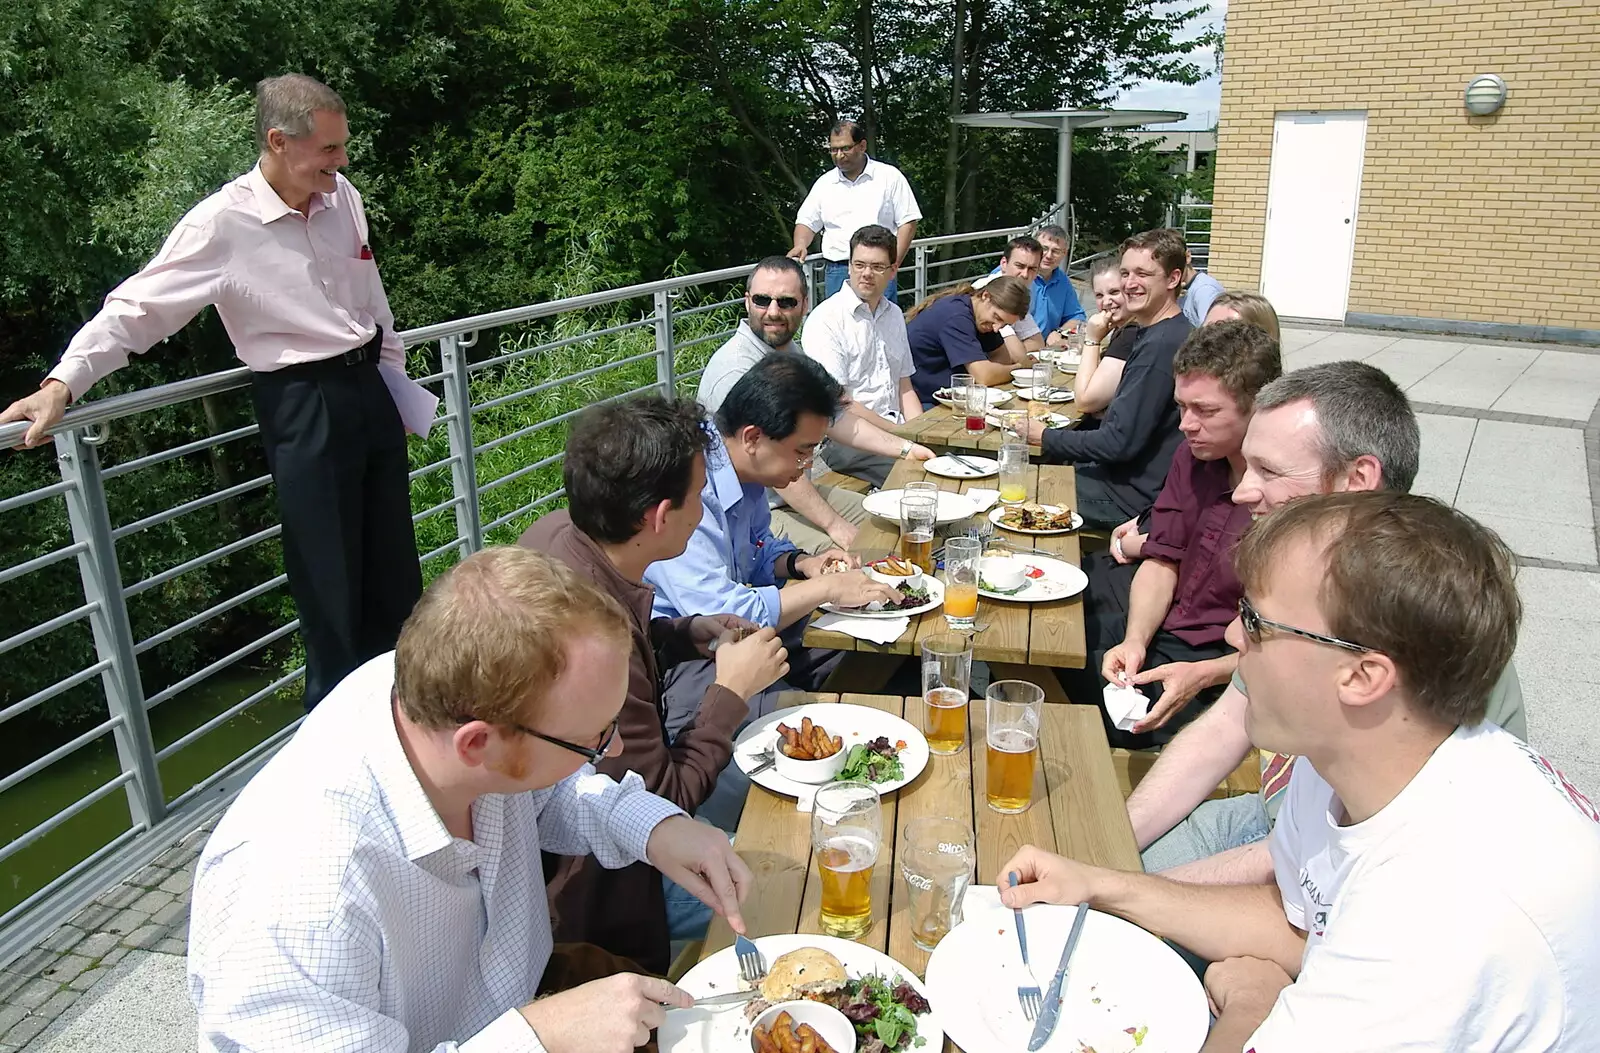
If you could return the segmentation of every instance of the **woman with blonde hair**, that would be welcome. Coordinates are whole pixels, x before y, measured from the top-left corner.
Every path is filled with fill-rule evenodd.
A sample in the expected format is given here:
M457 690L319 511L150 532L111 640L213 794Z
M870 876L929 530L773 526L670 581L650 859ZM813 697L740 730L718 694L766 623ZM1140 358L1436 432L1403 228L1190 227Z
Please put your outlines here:
M1010 381L1010 368L1027 363L1011 361L1000 328L1014 324L1028 312L1032 293L1027 283L1014 276L999 276L979 289L968 283L957 285L915 305L906 315L906 330L916 371L911 381L925 408L933 404L933 392L948 385L953 372L969 372L979 384L998 385Z
M1280 325L1276 311L1264 297L1254 292L1227 292L1218 296L1205 316L1203 324L1209 325L1224 321L1241 320L1254 324L1269 334L1275 342L1281 343Z

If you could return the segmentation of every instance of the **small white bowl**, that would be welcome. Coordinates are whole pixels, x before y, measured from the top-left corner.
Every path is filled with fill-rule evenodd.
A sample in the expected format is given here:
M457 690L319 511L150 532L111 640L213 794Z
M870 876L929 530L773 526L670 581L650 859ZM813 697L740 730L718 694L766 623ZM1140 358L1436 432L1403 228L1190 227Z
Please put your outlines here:
M1019 367L1012 368L1011 373L1013 384L1017 387L1031 387L1049 384L1050 372L1049 368L1025 367Z
M757 1050L753 1032L755 1027L770 1029L781 1013L788 1012L796 1029L803 1024L809 1024L836 1053L856 1053L856 1036L854 1027L842 1012L824 1003L808 1000L777 1003L761 1014L753 1023L750 1044L752 1051Z
M777 774L794 782L810 785L819 785L833 780L844 767L849 751L849 745L843 745L841 749L830 756L819 760L807 761L788 757L781 749L784 740L781 734L776 734L774 741L774 766Z
M893 586L904 584L914 587L920 582L922 575L921 568L911 562L912 573L908 575L899 575L878 570L870 564L863 565L868 577L883 583ZM902 564L909 561L901 560Z
M984 557L980 562L979 576L998 591L1009 592L1021 588L1025 581L1025 563L1013 557L1000 556L996 557Z

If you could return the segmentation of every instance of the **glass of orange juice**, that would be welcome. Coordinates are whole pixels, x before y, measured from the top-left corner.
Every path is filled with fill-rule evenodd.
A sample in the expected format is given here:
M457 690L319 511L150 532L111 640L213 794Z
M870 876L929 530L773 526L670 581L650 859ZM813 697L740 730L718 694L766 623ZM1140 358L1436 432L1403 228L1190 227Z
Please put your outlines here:
M944 567L942 577L945 589L943 603L948 624L952 629L970 631L974 626L977 607L977 572L982 543L979 538L968 536L951 536L946 541L944 548Z
M1009 442L1002 445L998 453L998 468L1000 501L1006 504L1018 504L1026 502L1029 498L1028 489L1029 474L1028 447L1022 444Z

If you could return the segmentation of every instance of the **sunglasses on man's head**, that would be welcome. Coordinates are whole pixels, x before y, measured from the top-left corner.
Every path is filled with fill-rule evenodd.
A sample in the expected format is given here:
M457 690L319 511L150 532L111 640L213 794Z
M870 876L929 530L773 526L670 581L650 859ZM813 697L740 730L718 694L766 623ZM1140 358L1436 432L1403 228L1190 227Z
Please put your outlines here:
M783 310L792 310L798 307L801 301L797 297L787 296L773 296L765 294L750 293L749 297L753 305L761 309L766 309L776 302L779 308Z

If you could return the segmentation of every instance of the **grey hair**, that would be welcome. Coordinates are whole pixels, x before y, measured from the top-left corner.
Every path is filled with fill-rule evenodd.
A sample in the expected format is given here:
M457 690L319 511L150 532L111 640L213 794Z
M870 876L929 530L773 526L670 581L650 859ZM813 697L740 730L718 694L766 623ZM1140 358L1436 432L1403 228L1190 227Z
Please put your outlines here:
M1380 464L1382 488L1396 492L1409 492L1419 468L1421 438L1417 418L1406 395L1384 371L1361 361L1336 361L1291 371L1265 385L1256 396L1255 411L1259 413L1302 400L1312 402L1320 430L1319 455L1325 477L1340 471L1362 455L1374 456Z
M268 133L275 128L291 138L300 138L310 134L314 127L314 112L327 111L339 114L347 113L345 103L337 93L321 82L301 74L286 74L264 79L257 84L255 130L258 149L266 150Z
M1035 233L1035 237L1044 236L1048 236L1060 241L1064 244L1068 242L1068 233L1060 224L1044 224Z

